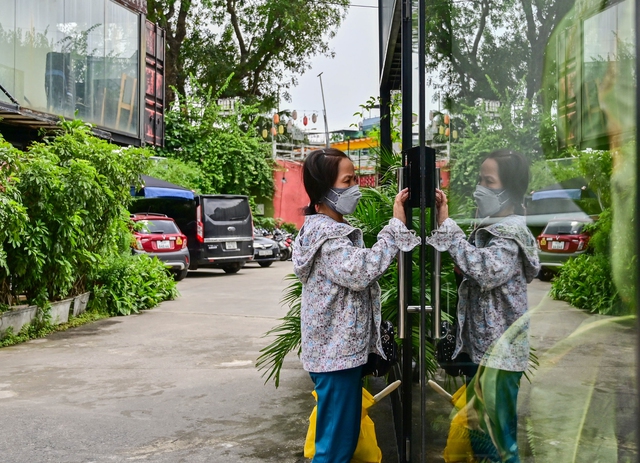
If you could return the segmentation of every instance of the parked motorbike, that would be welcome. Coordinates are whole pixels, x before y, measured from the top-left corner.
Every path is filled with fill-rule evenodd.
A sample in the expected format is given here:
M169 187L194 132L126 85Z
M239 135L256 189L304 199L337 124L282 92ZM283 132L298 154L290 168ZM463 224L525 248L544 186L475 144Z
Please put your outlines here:
M283 261L290 260L292 256L293 244L293 238L291 234L281 231L283 230L276 229L273 233L273 238L278 244L280 248L280 260Z

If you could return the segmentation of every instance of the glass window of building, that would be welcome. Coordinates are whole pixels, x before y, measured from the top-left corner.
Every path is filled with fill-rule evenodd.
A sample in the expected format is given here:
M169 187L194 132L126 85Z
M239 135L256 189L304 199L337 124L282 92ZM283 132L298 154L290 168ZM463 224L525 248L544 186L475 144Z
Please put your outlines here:
M109 129L135 136L139 135L139 79L140 19L139 15L110 0L53 0L45 2L34 0L13 0L8 3L12 14L3 15L0 19L0 82L21 106L37 111L69 118L76 117ZM2 95L2 101L9 102L9 97Z

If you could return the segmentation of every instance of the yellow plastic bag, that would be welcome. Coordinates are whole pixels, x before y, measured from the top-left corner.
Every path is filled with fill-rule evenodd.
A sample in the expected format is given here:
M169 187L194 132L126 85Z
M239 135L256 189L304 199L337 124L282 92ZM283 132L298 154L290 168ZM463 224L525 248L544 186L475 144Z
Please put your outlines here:
M363 388L362 407L363 405L361 428L357 446L352 459L350 463L380 463L382 460L382 453L377 443L374 423L368 415L367 409L375 403L374 398L367 390ZM310 422L304 446L304 456L312 459L315 454L315 437L317 413L317 406L315 406L309 418ZM313 395L317 402L317 393L313 391Z
M466 385L462 385L452 396L451 401L457 411L451 423L443 456L446 463L472 463L476 461L474 455L469 436L469 428L467 414Z

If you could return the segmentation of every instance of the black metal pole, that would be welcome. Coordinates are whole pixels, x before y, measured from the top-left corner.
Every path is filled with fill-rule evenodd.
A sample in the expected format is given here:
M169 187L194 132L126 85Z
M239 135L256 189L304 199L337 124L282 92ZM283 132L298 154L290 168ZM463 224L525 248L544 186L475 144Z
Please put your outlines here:
M420 197L420 232L421 242L425 244L426 232L426 208L430 206L427 202L427 184L432 184L427 182L427 164L425 144L426 140L425 132L426 92L425 60L426 52L425 44L426 10L425 0L419 0L418 11L418 64L419 86L419 108L418 123L420 163L421 188ZM425 461L427 444L426 403L426 325L426 270L426 248L423 244L420 248L420 342L419 364L420 384L420 411L421 461Z
M402 116L401 126L402 132L402 150L406 152L412 147L413 137L412 118L413 114L412 107L412 55L413 51L412 42L412 0L402 0L401 48ZM402 353L402 441L399 446L400 462L411 462L412 444L412 388L413 366L411 315L407 314L405 318L405 331L406 335L403 340ZM412 282L411 269L412 265L411 253L407 253L404 260L406 280L405 278L405 287L400 289L405 292L405 300L407 305L411 305ZM410 207L406 207L407 225L411 228L412 216ZM406 307L401 307L400 310L406 310Z

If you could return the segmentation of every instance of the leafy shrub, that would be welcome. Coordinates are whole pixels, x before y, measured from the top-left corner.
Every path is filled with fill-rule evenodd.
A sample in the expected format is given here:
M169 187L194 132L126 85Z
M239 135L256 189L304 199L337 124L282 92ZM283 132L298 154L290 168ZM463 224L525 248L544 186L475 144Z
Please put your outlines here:
M617 291L611 277L611 270L608 258L601 254L583 254L567 261L553 281L551 293L552 298L563 300L578 308L584 309L594 313L609 315L623 314L623 306L620 302Z
M193 190L200 194L209 194L213 192L207 182L205 174L195 163L186 161L184 162L177 159L165 158L150 162L146 170L147 175L167 181Z
M174 299L178 294L175 281L160 261L145 254L135 255L128 253L123 253L108 259L99 267L90 273L91 289L94 296L91 301L91 308L95 310L113 315L127 315L151 308L166 300Z
M11 304L17 295L26 294L29 302L40 305L85 291L85 274L105 257L128 247L130 236L126 206L131 199L130 186L137 183L148 154L142 149L124 149L91 135L91 127L78 120L61 122L61 129L57 135L41 143L34 143L27 153L12 149L0 141L0 161L3 190L0 194L0 218L9 225L1 231L0 270L0 303Z
M612 278L612 271L610 262L612 218L611 209L605 209L594 224L585 227L585 231L591 234L587 253L577 256L564 264L554 279L552 284L551 297L568 302L578 308L605 315L620 315L628 313L629 309L621 300L617 289Z

